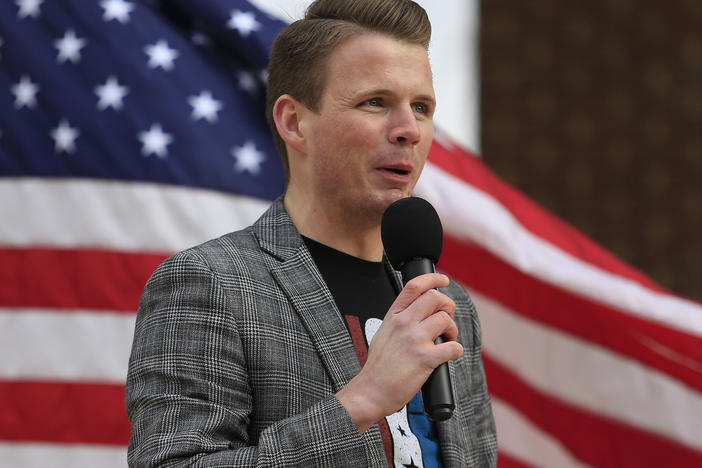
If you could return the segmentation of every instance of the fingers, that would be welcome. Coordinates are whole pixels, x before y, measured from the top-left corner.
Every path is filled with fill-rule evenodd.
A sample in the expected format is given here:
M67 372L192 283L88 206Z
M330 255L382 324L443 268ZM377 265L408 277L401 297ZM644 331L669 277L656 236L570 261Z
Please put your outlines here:
M442 311L448 314L452 318L455 314L456 305L453 300L444 294L434 289L430 289L417 298L411 306L405 309L405 313L414 317L415 319L420 321L437 312Z
M438 311L427 318L420 324L427 334L431 336L432 341L443 335L445 341L455 341L458 336L458 329L456 324L446 311Z
M430 273L415 278L408 282L398 296L389 310L388 315L402 312L407 315L406 319L420 321L432 314L440 310L447 312L452 318L454 314L456 306L452 299L436 290L436 288L448 286L449 280L445 275L434 273Z
M430 274L421 275L409 281L400 293L391 308L394 312L398 312L407 308L418 298L427 291L434 289L448 286L449 280L447 276L437 273L428 273Z
M442 335L449 341L455 341L459 332L452 318L455 314L456 306L453 300L435 288L448 286L449 280L444 274L431 273L416 277L407 283L391 307L386 316L386 320L394 322L401 327L407 327L408 333L418 333L417 337L422 336L421 340L434 340L437 336ZM409 331L418 325L414 332Z
M429 317L419 324L417 332L426 337L420 341L424 343L422 348L420 361L432 369L446 361L460 357L463 353L463 348L461 344L456 341L458 334L457 326L447 313L441 311Z
M450 360L458 358L462 355L464 350L462 345L456 341L449 341L435 346L436 353L435 354L436 362L436 367L441 364Z

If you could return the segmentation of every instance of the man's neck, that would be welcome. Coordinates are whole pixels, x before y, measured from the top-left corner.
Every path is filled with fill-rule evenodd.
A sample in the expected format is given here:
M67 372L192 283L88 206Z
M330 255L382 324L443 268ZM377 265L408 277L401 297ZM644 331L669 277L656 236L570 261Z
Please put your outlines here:
M383 252L379 220L360 219L351 213L341 212L338 207L328 208L314 200L308 200L301 194L290 190L285 194L284 203L285 207L295 226L302 235L340 251L359 258L370 261L381 261Z

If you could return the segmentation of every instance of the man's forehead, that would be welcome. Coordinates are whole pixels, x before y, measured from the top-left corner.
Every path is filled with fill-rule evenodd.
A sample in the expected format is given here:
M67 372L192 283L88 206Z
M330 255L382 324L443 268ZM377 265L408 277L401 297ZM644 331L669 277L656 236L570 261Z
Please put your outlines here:
M350 37L335 47L329 56L327 69L332 70L336 68L346 68L350 66L362 72L376 67L383 68L404 63L409 67L419 72L425 71L432 75L427 50L421 45L397 39L391 36L375 33L365 33Z
M367 45L372 50L377 50L380 44L394 44L402 47L421 50L428 59L428 51L423 45L380 32L370 31L361 31L350 35L338 43L331 51L330 56L336 56L344 53L348 49L352 50L360 46Z

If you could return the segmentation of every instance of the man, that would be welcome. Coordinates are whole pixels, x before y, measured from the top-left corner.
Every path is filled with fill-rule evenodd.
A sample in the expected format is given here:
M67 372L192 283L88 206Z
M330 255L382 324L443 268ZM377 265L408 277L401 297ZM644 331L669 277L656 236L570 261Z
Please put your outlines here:
M463 290L440 273L420 276L401 288L399 277L384 258L379 225L384 210L395 200L409 196L421 172L432 141L435 100L427 51L431 27L423 9L410 0L318 0L310 6L305 18L287 27L276 40L270 57L268 115L288 177L286 193L252 226L183 252L165 261L148 282L140 304L127 384L127 411L133 426L128 458L131 465L279 466L495 466L496 459L495 431L480 354L480 330L473 305ZM450 420L436 424L421 413L420 387L436 366L450 360L457 409ZM432 340L443 334L448 341L436 346Z

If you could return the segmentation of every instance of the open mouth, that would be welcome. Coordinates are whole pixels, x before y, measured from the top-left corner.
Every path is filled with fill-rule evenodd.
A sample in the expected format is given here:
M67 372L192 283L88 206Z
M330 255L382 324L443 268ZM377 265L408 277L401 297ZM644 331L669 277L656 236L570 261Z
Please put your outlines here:
M385 170L401 175L406 175L410 172L408 170L404 170L395 168L384 168Z

